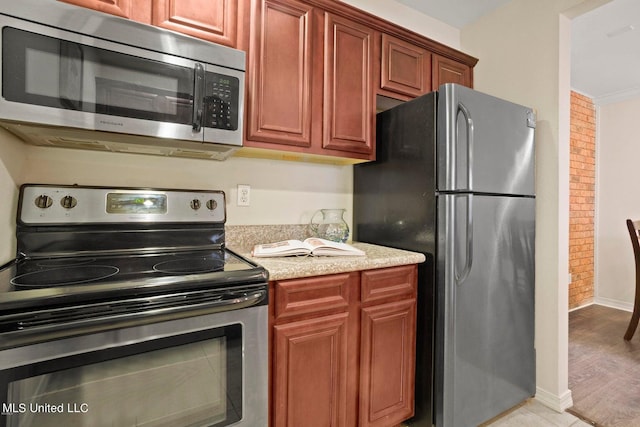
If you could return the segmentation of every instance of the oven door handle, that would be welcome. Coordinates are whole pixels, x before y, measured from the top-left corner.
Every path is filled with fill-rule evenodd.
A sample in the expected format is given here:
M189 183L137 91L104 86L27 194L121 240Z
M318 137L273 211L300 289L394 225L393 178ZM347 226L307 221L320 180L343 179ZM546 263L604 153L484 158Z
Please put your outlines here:
M108 302L71 307L57 310L44 310L0 317L0 325L6 332L0 334L0 349L57 339L172 320L218 313L249 308L260 304L268 298L268 289L245 291L228 291L221 295L213 296L204 292L177 294Z

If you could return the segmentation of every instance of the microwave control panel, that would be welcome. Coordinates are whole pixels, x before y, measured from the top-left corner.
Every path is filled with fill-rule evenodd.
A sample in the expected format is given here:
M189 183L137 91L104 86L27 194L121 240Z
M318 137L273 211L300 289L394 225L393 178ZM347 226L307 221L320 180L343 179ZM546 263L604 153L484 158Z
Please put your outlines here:
M203 124L204 127L230 130L238 130L239 90L239 79L235 77L211 72L206 72L205 107L205 114Z

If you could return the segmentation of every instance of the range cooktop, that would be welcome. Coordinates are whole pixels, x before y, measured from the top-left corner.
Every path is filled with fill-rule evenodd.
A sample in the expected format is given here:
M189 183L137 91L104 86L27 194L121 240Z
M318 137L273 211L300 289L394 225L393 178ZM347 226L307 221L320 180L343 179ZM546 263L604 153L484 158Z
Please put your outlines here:
M224 224L226 219L224 192L215 191L172 190L63 186L26 185L21 188L17 225L18 257L0 269L0 312L28 306L74 304L90 301L125 298L189 290L224 289L266 283L269 274L263 268L225 248Z

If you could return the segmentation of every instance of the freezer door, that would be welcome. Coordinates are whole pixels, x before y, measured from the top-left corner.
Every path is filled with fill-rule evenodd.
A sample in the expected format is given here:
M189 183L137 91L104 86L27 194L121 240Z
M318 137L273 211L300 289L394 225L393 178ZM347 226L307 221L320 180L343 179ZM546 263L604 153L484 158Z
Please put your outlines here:
M438 247L436 281L437 315L436 319L435 419L437 427L458 427L475 426L511 408L535 393L534 306L534 224L535 202L533 198L452 194L438 196Z
M354 166L353 216L355 240L426 253L435 253L435 215L436 211L435 198L435 157L436 93L434 92L405 103L377 115L377 154L376 161L363 163Z
M531 109L484 94L465 87L453 84L441 85L438 92L437 175L439 191L461 191L526 195L534 195L534 137L535 117Z

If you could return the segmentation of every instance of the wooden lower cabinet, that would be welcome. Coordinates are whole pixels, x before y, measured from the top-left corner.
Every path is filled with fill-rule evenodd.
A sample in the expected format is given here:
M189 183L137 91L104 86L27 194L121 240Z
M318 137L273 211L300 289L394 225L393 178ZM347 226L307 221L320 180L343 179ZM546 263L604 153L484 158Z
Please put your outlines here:
M275 427L352 427L361 426L392 427L413 416L414 394L417 265L410 265L357 272L271 282L270 310L271 352L271 425Z
M347 312L335 315L327 316L274 326L274 349L275 353L274 388L275 417L274 425L279 427L308 426L346 426L347 338Z
M364 308L362 314L361 335L360 426L383 427L396 425L412 416L414 412L415 339L416 300L411 299Z

